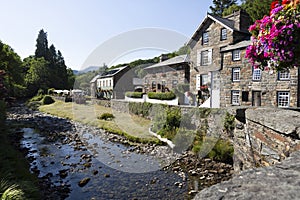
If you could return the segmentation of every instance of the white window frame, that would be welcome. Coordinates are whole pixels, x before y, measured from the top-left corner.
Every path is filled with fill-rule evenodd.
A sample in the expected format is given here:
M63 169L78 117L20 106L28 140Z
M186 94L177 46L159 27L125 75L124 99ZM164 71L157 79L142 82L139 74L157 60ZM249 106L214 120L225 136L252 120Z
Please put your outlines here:
M240 49L236 49L232 51L232 57L233 61L237 61L241 59L241 50Z
M278 91L277 94L277 103L278 107L289 107L290 103L290 92L288 91Z
M231 93L231 104L234 105L240 105L240 91L238 90L232 90Z
M226 40L227 40L227 29L226 28L222 28L221 31L221 41Z
M253 67L252 76L252 80L255 81L260 81L261 79L262 70L258 68Z
M206 66L211 64L212 62L212 49L208 49L210 50L201 51L200 60L200 65L202 66Z
M240 67L234 67L236 68L232 68L232 81L235 82L240 81Z
M209 42L209 36L208 32L203 32L202 37L203 44L208 44Z
M290 80L290 73L287 69L286 71L279 71L278 74L278 80Z

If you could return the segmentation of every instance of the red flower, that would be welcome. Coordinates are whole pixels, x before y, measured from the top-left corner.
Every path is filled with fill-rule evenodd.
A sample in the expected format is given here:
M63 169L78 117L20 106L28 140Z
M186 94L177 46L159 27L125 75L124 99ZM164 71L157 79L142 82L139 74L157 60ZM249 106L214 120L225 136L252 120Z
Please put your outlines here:
M288 0L282 0L282 5L285 5L290 3L292 1Z
M272 11L279 2L278 1L278 0L276 0L272 2L271 5L271 9Z

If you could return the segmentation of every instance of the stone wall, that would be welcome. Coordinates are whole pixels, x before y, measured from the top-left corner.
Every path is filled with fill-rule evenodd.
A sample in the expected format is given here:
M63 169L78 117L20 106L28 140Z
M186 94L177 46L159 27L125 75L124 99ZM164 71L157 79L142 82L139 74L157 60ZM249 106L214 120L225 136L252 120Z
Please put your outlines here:
M285 91L290 93L289 107L297 107L298 99L298 81L299 77L298 70L293 67L290 71L290 78L287 80L279 80L277 71L270 70L262 71L260 80L253 80L252 73L253 71L252 66L245 57L246 48L245 50L245 46L241 51L241 60L237 61L232 61L232 51L224 52L224 59L223 68L220 73L221 73L221 98L221 107L226 107L232 105L231 100L231 93L233 90L240 91L240 95L239 100L241 106L250 106L253 104L252 100L253 92L259 92L261 97L261 106L272 106L277 107L277 93L280 91ZM232 68L240 68L240 81L232 81ZM246 92L248 96L247 100L242 100L242 92Z
M236 128L234 132L233 142L235 151L234 156L234 167L235 171L240 171L249 168L272 165L281 161L290 155L290 153L300 150L300 112L273 108L250 108L246 110L244 109L239 110L240 115L237 118L243 119L243 113L244 115L245 123L236 119Z
M200 108L196 107L180 106L182 115L188 115L195 129L200 130L204 123L207 123L209 136L219 137L231 140L234 146L234 170L237 172L247 169L256 167L273 165L283 160L293 152L300 150L300 112L296 111L274 108L266 108L261 107L257 108L241 107L230 107L219 109ZM235 128L232 134L225 134L224 129L224 119L227 112L236 116L235 124ZM129 112L128 106L129 102L117 100L112 100L111 105L113 110L126 113Z

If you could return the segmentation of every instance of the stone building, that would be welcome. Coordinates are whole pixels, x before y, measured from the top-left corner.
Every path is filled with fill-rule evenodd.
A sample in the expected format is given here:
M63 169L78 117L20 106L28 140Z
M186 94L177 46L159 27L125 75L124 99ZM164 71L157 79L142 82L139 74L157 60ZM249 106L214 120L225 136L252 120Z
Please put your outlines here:
M170 91L176 88L180 84L184 84L188 85L189 84L190 76L190 71L188 59L188 55L181 55L166 60L162 60L162 62L152 65L148 67L144 68L146 75L144 78L144 88L145 92L154 91L159 92L163 92Z
M118 99L123 99L125 96L125 92L134 90L133 81L134 74L130 67L129 66L126 66L122 67L116 68L106 71L100 75L95 76L90 82L91 86L92 95L98 98L113 99L111 98Z
M236 105L249 106L294 107L299 107L299 69L295 68L285 71L278 72L271 70L267 70L263 71L257 68L254 68L245 58L245 54L247 46L250 45L250 41L244 41L221 48L221 53L223 62L222 69L220 72L221 85L222 85L220 93L222 98L221 97L220 103L221 107L233 106Z
M221 49L231 44L235 44L241 41L248 40L250 39L250 33L247 31L250 24L250 18L248 14L242 11L238 11L226 17L222 18L208 14L193 35L188 43L191 49L190 58L190 89L192 93L196 95L203 101L209 102L208 107L220 107L220 101L221 97L220 90L220 71L222 68L223 59Z

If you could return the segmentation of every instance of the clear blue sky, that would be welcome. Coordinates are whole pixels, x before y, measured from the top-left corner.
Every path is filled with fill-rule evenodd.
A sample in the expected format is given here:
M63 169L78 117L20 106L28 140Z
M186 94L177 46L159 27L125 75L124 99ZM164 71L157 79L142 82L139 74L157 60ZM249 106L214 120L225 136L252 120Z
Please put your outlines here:
M204 18L209 10L209 6L212 5L212 0L88 0L84 1L74 0L49 0L45 1L37 0L0 0L0 40L9 45L23 58L34 54L36 41L39 30L43 28L48 34L48 39L49 45L53 43L57 49L61 51L65 59L67 66L73 69L82 69L85 61L91 53L101 44L119 34L137 29L152 27L175 31L189 38L190 38ZM107 62L104 60L99 63Z

